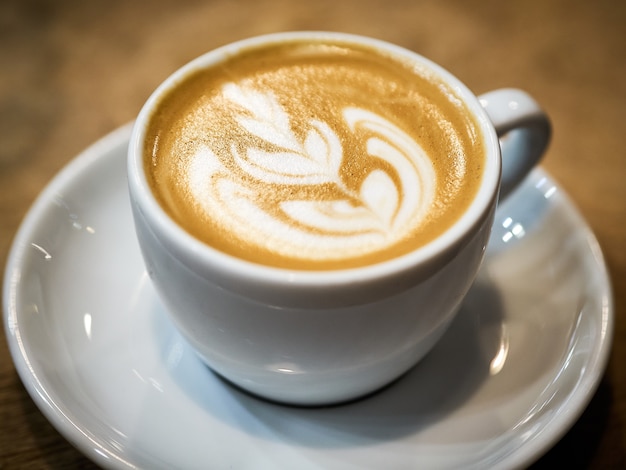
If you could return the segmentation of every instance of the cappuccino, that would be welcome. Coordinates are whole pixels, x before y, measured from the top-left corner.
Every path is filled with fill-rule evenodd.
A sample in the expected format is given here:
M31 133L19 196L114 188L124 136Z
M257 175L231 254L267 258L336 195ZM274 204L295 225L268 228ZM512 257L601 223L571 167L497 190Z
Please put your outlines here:
M261 264L303 270L342 269L378 263L408 253L440 236L464 213L480 187L486 147L478 124L455 91L426 66L381 50L347 41L301 40L251 47L184 78L160 100L149 120L144 149L144 163L151 190L165 211L190 234L226 254Z

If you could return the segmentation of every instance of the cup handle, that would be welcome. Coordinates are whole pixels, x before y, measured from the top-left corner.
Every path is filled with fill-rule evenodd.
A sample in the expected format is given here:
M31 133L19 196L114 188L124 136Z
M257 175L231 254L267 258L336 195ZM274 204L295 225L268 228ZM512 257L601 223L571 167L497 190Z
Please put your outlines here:
M500 141L502 157L502 179L500 193L501 200L509 194L527 175L539 161L547 148L551 134L551 126L548 117L531 96L523 91L516 89L498 89L479 96L479 100L493 124Z

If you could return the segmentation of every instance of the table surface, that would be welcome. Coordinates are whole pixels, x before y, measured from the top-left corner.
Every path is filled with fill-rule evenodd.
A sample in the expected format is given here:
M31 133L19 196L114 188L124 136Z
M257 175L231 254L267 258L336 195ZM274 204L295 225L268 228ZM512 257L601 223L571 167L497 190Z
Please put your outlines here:
M382 38L422 53L453 72L478 94L505 86L524 88L540 102L553 119L554 137L543 165L564 188L597 235L608 264L615 296L616 329L609 364L597 391L584 413L559 443L536 463L535 468L553 468L557 462L569 468L626 468L626 204L626 32L626 2L606 0L592 2L556 0L472 1L316 0L312 3L283 0L219 1L158 0L144 3L114 0L82 2L66 1L6 0L0 3L0 262L4 267L13 237L30 204L45 185L68 161L99 137L132 120L151 91L172 71L196 56L219 45L256 34L288 30L335 30ZM92 464L68 443L44 418L21 384L4 339L0 340L0 468L91 468Z

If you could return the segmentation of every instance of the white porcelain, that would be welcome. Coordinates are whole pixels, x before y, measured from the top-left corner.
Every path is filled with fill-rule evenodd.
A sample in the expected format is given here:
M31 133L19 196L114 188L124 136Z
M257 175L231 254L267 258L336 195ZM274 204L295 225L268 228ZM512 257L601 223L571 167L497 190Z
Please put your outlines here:
M170 322L148 279L135 237L127 191L125 160L130 130L127 126L97 143L68 166L46 188L27 215L15 239L6 268L3 300L5 331L18 373L38 407L64 436L101 467L123 469L302 469L501 469L527 466L556 442L578 418L592 396L606 366L614 324L614 311L606 267L595 237L557 184L542 170L538 168L498 210L490 245L483 266L459 313L439 343L424 360L393 385L365 399L341 406L309 409L270 404L231 387L204 366Z
M516 142L514 159L525 164L511 165L514 183L520 180L540 158L550 135L546 116L529 96L519 90L502 90L483 97L483 104L452 75L417 54L381 41L344 34L307 32L275 34L237 42L211 52L186 65L166 80L151 96L140 113L131 137L128 170L131 203L139 242L150 277L178 328L210 367L239 386L258 395L281 402L315 405L346 401L379 389L407 371L430 350L451 322L480 265L489 236L500 185L501 161L498 137L488 114L494 119L500 133L523 127L522 144ZM486 153L481 187L467 210L451 228L431 242L402 257L360 268L329 271L300 271L263 266L229 256L195 239L167 216L152 193L145 177L143 161L144 137L149 119L163 95L190 73L260 44L289 41L295 38L322 39L373 46L427 68L457 92L479 124Z

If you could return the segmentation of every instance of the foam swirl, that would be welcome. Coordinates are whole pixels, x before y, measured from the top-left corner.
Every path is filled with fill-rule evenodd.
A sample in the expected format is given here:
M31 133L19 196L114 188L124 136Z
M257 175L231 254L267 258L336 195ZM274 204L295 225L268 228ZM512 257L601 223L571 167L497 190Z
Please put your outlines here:
M435 170L429 157L417 142L390 121L371 111L358 107L344 107L340 117L351 133L363 136L363 151L371 158L379 159L383 164L370 170L355 189L342 178L342 167L349 159L362 157L345 154L339 132L326 122L312 118L307 121L305 133L294 133L292 118L272 92L258 90L251 86L231 82L222 87L222 96L236 106L235 121L242 132L253 136L259 144L242 149L233 144L227 151L236 165L237 171L220 159L219 143L202 146L193 154L185 176L195 203L221 227L247 243L267 249L283 256L324 261L358 256L393 245L417 227L424 221L435 198L436 186ZM307 193L318 195L302 198L302 191L274 191L278 187L313 187L318 189ZM267 192L281 195L270 208L267 203ZM327 198L329 185L334 188L332 198Z

